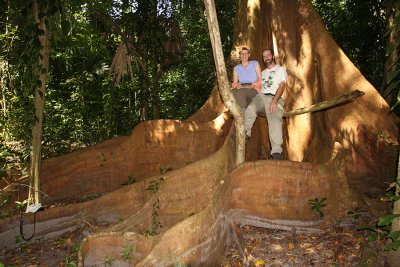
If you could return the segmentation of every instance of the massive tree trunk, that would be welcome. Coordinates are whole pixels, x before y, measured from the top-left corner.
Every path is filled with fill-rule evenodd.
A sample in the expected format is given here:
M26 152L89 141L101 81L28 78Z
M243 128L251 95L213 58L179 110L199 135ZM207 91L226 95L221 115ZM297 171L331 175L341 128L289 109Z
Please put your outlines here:
M246 148L246 162L236 167L234 156L236 151L232 136L233 122L222 101L216 85L204 107L185 121L167 120L146 121L135 127L131 136L116 138L81 151L45 161L43 165L43 189L52 200L71 199L74 195L85 196L101 192L103 196L88 202L50 209L37 214L38 237L59 230L77 227L83 218L92 225L114 224L105 231L90 236L83 241L79 255L80 265L102 264L106 256L115 256L115 264L122 264L121 249L125 246L136 247L133 266L158 266L180 264L195 266L218 266L229 234L229 225L233 222L265 227L308 230L323 227L328 227L342 219L348 211L357 208L374 208L374 203L368 196L371 190L380 186L384 188L384 180L395 175L397 155L393 143L397 143L398 131L397 122L390 114L386 102L343 53L328 33L320 18L308 0L283 0L251 1L239 0L234 40L229 67L237 61L237 45L247 44L260 62L262 49L273 46L279 63L287 69L289 76L286 93L286 110L309 106L355 89L362 90L366 94L355 101L326 110L285 118L285 161L258 160L256 152L261 142L268 148L267 125L265 118L259 117L253 127L252 140ZM8 247L13 245L18 225L13 217L0 223L0 238ZM309 209L308 199L327 197L328 201L323 221ZM142 235L154 225L154 213L162 226L161 233L153 237ZM123 188L120 184L133 175L137 182ZM159 174L160 165L173 167L173 171ZM158 182L157 190L151 195L147 189ZM58 228L49 226L48 221L56 219Z
M47 13L48 5L47 1L43 2L45 6L40 6L36 0L34 0L32 6L33 16L36 24L41 33L39 36L39 40L41 47L40 49L39 64L42 68L38 74L38 83L35 88L34 101L35 110L34 119L34 125L32 129L32 145L31 158L30 179L30 183L28 199L28 208L30 203L31 204L37 205L41 203L40 185L41 167L41 153L42 129L44 114L44 101L46 85L48 73L50 48L50 33L48 27L48 20Z

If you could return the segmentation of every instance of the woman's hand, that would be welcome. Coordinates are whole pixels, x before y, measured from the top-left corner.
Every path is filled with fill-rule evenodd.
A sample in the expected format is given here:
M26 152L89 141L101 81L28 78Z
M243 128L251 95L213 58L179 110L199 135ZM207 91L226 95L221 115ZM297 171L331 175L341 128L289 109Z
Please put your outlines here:
M231 86L233 90L234 89L235 89L239 87L240 85L240 83L238 82L235 83L234 81Z

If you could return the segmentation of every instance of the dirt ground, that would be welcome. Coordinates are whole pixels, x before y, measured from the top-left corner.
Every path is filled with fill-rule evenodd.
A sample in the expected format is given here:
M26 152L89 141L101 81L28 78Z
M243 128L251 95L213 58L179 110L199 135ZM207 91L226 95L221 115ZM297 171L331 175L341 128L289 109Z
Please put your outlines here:
M373 225L375 219L366 214L354 221L354 217L350 217L339 225L323 231L307 233L298 233L294 231L261 228L244 225L237 225L242 249L238 247L238 238L232 238L225 252L225 261L222 266L226 267L231 266L324 266L359 266L360 261L364 246L371 243L367 237L372 233L356 229L363 225ZM20 242L16 249L2 249L0 260L6 266L44 266L48 267L63 266L76 266L79 247L80 243L84 237L91 233L93 229L88 225L79 229L48 240L37 240L33 242ZM387 267L382 244L374 240L373 245L376 249L377 255L377 266ZM104 260L104 266L113 266L111 261Z

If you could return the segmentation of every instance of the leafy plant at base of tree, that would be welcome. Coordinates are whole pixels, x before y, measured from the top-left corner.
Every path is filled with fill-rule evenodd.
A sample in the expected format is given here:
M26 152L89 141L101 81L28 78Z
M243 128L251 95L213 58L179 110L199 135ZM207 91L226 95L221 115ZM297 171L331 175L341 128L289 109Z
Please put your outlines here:
M170 166L167 167L167 169L164 169L163 165L160 165L159 170L161 175L162 174L172 170L173 168Z
M121 185L128 185L132 184L136 182L136 178L134 176L130 175L129 175L127 180L121 183Z
M135 253L136 251L134 245L129 245L131 246L124 246L122 247L121 258L126 262L131 263L134 258Z
M148 229L144 231L144 235L149 235L153 236L157 234L160 228L162 228L161 221L160 223L159 217L160 203L160 199L156 198L155 202L153 204L152 214L151 216L152 222L152 226L150 230L148 230ZM161 177L161 178L154 180L150 181L148 187L147 185L146 190L149 191L149 192L151 196L155 196L159 191L161 187L161 183L167 178L165 177ZM162 174L173 169L170 166L166 169L164 169L162 165L160 165L160 173Z
M153 203L152 214L151 213L152 225L150 230L148 230L148 229L144 231L144 235L149 235L153 236L157 234L159 229L163 227L162 226L158 216L160 208L160 199L156 198L155 202ZM162 181L164 181L165 177L162 177L159 179L151 181L149 185L146 189L150 192L150 195L156 195L160 188L160 185Z
M318 213L321 219L325 218L324 217L324 213L320 210L328 205L326 203L327 198L321 198L323 199L316 198L314 199L312 199L308 200L309 205L310 203L311 209L312 211Z
M104 263L104 266L112 266L115 260L115 257L113 256L106 256Z
M367 212L366 210L361 210L363 209L356 208L355 210L351 210L347 212L347 215L350 215L352 218L352 223L354 224L359 217L360 217L362 213Z
M66 263L65 261L66 267L75 267L77 266L78 256L78 252L80 248L80 243L76 243L71 246L71 250L70 255L69 254L66 258Z
M391 241L386 243L385 250L398 250L400 247L400 230L391 232L391 226L394 219L400 218L400 214L388 214L381 217L377 220L376 226L370 227L372 226L364 226L359 228L359 230L367 230L375 233L369 236L369 241L382 240ZM389 189L394 188L397 186L400 186L400 178L397 178L396 182L390 184ZM399 201L400 197L399 195L395 195L390 197L391 201Z
M28 202L28 200L26 199L21 202L19 201L15 201L16 205L18 210L21 210L26 207L26 206Z
M379 218L376 226L373 227L369 226L364 226L359 228L359 230L366 230L374 232L374 233L369 236L369 240L371 241L382 240L390 240L391 242L386 244L385 246L385 250L392 250L390 249L396 250L400 248L400 231L390 232L393 219L400 217L400 214L389 214Z

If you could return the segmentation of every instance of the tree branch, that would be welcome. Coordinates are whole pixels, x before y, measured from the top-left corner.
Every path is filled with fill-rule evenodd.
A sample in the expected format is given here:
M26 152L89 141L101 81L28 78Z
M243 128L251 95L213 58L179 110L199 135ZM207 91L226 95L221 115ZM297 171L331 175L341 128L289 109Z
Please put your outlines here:
M349 102L366 94L362 91L356 89L356 90L351 91L341 95L335 97L335 98L315 104L308 107L286 111L285 111L283 116L286 117L298 115L311 112L314 112L326 109L342 104Z

